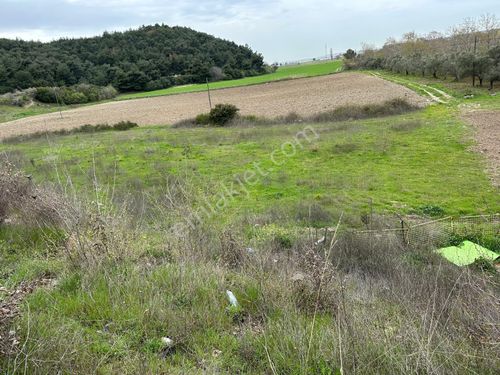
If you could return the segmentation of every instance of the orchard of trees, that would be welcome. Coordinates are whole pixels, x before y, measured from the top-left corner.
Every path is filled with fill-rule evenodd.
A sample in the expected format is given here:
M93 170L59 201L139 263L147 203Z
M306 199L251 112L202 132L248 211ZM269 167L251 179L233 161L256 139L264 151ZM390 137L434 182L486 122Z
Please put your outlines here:
M144 26L138 29L124 32L105 33L98 37L74 39L62 39L48 43L4 39L0 39L0 94L31 87L54 86L70 86L80 84L89 84L101 86L111 85L121 91L139 91L166 88L173 85L203 82L208 78L213 80L239 78L261 74L265 71L262 55L254 52L247 46L243 46L183 27L171 27L159 24L152 26Z
M411 32L404 34L400 41L390 37L381 49L376 49L365 45L360 53L356 54L353 50L348 50L344 55L347 68L385 69L404 74L416 74L438 78L452 77L458 81L470 77L472 85L478 84L482 87L484 82L488 82L490 88L493 88L494 83L500 80L500 22L495 16L486 14L477 19L467 19L460 25L454 27L446 34L432 32L424 36Z

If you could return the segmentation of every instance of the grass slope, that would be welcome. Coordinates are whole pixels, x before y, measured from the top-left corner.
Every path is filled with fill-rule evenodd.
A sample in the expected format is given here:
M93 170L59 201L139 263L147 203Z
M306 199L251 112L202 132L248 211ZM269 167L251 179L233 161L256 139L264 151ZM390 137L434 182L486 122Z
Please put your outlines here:
M273 73L257 76L244 78L235 80L221 81L210 83L210 89L218 89L252 85L275 81L316 76L331 74L339 71L342 66L342 60L336 60L332 61L325 61L286 66L279 67L277 71ZM193 92L206 91L207 87L206 84L192 84L183 86L176 86L166 89L122 95L117 99L130 99L168 95Z
M214 203L221 189L235 182L254 162L258 162L267 174L259 178L259 182L231 200L223 215L224 220L245 210L261 212L276 206L296 207L305 202L315 202L328 208L343 209L360 216L371 200L378 211L411 213L426 205L440 206L447 214L499 212L500 208L495 190L484 176L481 157L469 151L471 135L470 130L444 106L432 106L422 111L394 117L352 122L311 125L320 137L317 141L304 143L304 149L297 149L293 156L285 158L280 150L276 155L282 166L276 167L271 160L271 154L305 128L304 124L265 126L246 128L225 128L175 129L160 127L141 128L124 133L108 133L75 135L30 141L16 145L1 145L0 150L12 155L25 169L39 180L56 181L62 175L70 176L73 185L83 189L90 184L95 173L101 185L116 185L117 192L159 194L170 177L186 179L195 186L204 186L204 200Z
M307 124L248 127L175 129L167 127L140 128L121 133L77 134L34 140L18 144L0 144L0 151L32 175L35 182L53 182L79 203L76 231L22 226L21 221L0 227L0 284L11 291L22 283L48 276L59 281L51 288L39 288L22 303L22 315L0 330L10 344L13 332L21 350L8 355L0 354L0 367L10 374L31 373L114 374L161 373L294 374L467 373L496 374L500 366L496 344L498 315L498 275L472 269L462 270L444 261L431 251L428 243L400 247L397 236L341 238L331 253L326 246L311 246L311 237L301 237L300 225L334 225L343 211L342 224L358 227L372 200L375 213L420 213L424 207L439 207L447 214L499 212L498 194L483 173L484 159L470 151L471 129L460 120L457 105L463 102L457 97L457 101L398 116L310 125L318 136L292 152L290 143ZM220 193L249 170L255 161L266 174L231 199L209 220L193 231L169 232L171 224L194 208L217 203ZM229 306L225 290L233 291L241 305L236 309ZM485 96L471 103L498 106ZM161 338L168 336L174 340L174 348L167 349ZM34 212L23 212L21 204L17 215L33 220ZM277 156L280 166L272 164L271 155ZM2 288L0 302L9 298Z
M11 121L19 119L26 117L38 115L53 112L59 110L59 106L51 105L37 105L30 107L26 108L14 106L6 105L0 105L0 123L5 122Z

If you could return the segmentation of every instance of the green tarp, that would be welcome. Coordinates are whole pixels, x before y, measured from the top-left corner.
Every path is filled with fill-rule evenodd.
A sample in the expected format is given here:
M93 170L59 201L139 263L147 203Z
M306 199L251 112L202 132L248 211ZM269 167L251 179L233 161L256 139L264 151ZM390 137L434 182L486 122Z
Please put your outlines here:
M499 254L492 251L479 245L469 241L464 241L458 246L453 246L449 247L441 248L435 251L451 262L459 266L465 266L474 263L477 259L482 258L492 261L494 261L499 258Z

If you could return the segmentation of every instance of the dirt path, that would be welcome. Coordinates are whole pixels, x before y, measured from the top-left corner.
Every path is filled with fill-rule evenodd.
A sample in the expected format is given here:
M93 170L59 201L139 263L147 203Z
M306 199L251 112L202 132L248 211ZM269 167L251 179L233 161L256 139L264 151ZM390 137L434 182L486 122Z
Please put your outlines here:
M357 73L340 73L334 75L277 82L245 87L224 89L212 91L212 103L231 103L240 108L242 114L251 114L259 116L273 117L295 112L305 116L349 104L365 104L378 103L401 96L416 105L425 105L428 101L406 87L369 75ZM143 125L154 125L171 124L180 120L193 117L208 110L208 102L206 93L191 93L177 95L113 102L83 107L62 112L63 119L59 113L45 114L0 124L0 138L42 131L77 127L85 124L114 123L127 120Z
M389 79L393 82L408 86L422 91L433 101L437 103L445 104L449 103L449 101L453 100L453 97L443 91L428 85L422 84L423 83L412 82L403 79L399 79L392 77ZM376 77L383 78L380 73L376 72L369 73Z
M474 126L475 130L475 136L477 143L475 150L485 156L488 161L488 172L491 177L493 184L500 187L500 110L476 110L464 113L463 116L467 122Z

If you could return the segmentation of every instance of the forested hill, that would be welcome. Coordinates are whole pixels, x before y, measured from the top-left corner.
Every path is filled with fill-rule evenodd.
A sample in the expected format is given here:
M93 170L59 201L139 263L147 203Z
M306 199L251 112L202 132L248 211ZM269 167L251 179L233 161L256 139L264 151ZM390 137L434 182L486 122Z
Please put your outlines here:
M164 88L176 84L184 84L204 81L208 78L215 79L230 79L256 75L264 72L263 57L246 46L240 46L234 43L183 27L171 27L163 25L155 25L124 32L105 33L98 37L74 39L62 39L47 43L0 39L0 93L29 87L50 86L67 86L79 83L89 83L102 86L111 84L121 91L135 91Z

